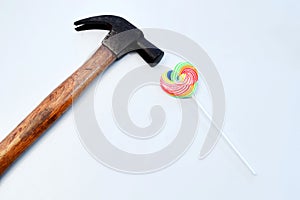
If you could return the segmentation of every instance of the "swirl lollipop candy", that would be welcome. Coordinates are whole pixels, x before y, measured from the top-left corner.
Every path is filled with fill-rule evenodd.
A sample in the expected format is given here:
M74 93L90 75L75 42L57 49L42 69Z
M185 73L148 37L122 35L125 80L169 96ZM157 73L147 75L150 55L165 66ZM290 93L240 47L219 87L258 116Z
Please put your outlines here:
M161 88L168 94L174 97L181 98L189 98L193 95L196 90L198 83L198 73L197 69L187 62L184 62L177 64L173 70L168 71L163 74L162 75L160 81Z
M188 98L192 98L197 88L199 78L197 69L188 62L182 62L177 64L173 70L170 70L162 74L160 80L160 85L163 90L168 94L173 97L184 99ZM248 162L237 149L223 131L216 124L211 118L209 114L195 97L194 99L199 107L216 128L219 130L223 137L237 155L245 165L246 165L253 175L257 175L255 171Z

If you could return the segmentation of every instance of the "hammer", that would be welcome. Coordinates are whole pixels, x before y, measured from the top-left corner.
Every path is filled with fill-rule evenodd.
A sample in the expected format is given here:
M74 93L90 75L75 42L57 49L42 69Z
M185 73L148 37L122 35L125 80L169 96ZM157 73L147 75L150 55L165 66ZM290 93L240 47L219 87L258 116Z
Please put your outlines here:
M79 31L94 29L109 30L108 34L102 42L102 44L90 58L77 70L62 83L51 93L0 143L0 177L18 158L23 153L58 119L59 119L72 103L93 80L115 61L121 58L129 52L137 52L151 67L155 66L162 58L165 53L145 39L143 33L133 25L126 20L118 16L108 15L101 15L80 20L73 23L78 27L74 28Z

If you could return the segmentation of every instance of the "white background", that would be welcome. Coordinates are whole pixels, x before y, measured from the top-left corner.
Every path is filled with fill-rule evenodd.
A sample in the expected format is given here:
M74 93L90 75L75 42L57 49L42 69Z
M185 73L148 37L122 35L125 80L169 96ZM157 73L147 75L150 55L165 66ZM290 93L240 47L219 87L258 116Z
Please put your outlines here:
M104 36L105 32L76 33L73 28L73 22L84 17L103 14L113 14L122 16L139 27L169 29L185 35L203 47L215 63L224 84L226 97L226 117L224 129L242 153L246 156L258 173L256 177L251 175L228 146L221 140L214 151L207 159L200 161L197 158L203 140L198 136L191 148L180 160L170 167L160 172L144 175L132 175L120 173L103 166L93 159L82 146L75 127L72 111L67 112L5 175L0 181L0 200L27 199L101 199L177 199L271 199L275 200L292 199L299 199L300 180L299 142L300 138L299 95L300 76L299 59L300 33L299 18L300 3L295 0L269 1L242 1L238 0L218 1L132 1L81 1L77 0L61 1L0 1L0 92L0 139L2 139L53 89L85 61L88 57L99 45ZM117 64L119 68L124 63L144 63L137 55L129 55Z

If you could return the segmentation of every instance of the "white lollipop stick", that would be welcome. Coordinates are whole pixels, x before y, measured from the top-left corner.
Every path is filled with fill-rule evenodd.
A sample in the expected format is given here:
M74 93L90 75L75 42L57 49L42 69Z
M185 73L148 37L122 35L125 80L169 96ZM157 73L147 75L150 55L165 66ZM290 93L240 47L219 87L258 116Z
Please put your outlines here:
M194 95L193 98L197 103L197 104L202 111L205 115L212 123L217 130L220 131L222 137L232 149L243 163L250 171L255 177L257 174L253 167L251 166L247 160L240 152L230 140L223 130L218 127L216 123L212 119L208 112L207 112L201 104L196 98Z

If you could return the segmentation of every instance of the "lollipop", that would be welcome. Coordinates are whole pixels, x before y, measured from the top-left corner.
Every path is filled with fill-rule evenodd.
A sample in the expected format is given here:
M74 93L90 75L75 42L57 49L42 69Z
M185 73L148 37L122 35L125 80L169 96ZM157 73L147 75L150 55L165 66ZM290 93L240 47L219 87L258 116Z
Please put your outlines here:
M197 69L187 62L181 62L175 66L174 70L171 70L166 72L161 76L160 83L161 87L165 92L174 97L181 98L188 98L192 96L196 90L198 83L198 73Z
M187 62L182 62L177 64L173 70L170 70L162 74L160 80L160 85L163 90L168 94L173 97L185 99L194 97L194 99L199 107L216 128L219 130L225 140L234 151L244 164L246 165L253 175L257 175L255 171L248 162L237 149L223 131L224 130L220 129L212 119L209 114L200 103L193 95L197 89L198 83L198 72L196 68Z

